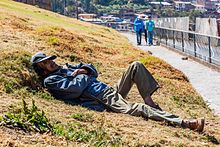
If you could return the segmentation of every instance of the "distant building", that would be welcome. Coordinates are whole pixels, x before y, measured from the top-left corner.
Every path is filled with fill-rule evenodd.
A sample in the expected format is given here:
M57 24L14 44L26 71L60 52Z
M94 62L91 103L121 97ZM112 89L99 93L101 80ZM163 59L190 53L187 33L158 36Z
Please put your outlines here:
M196 0L196 4L198 5L202 5L205 6L205 0Z
M165 7L172 7L172 4L171 4L167 2L150 2L151 5L156 6L160 6L164 8Z
M100 19L104 22L123 22L121 21L123 20L118 17L116 17L112 15L109 15L105 16L101 16Z
M83 14L79 14L79 18L82 19L92 19L97 18L97 14L92 14L87 13Z
M132 21L134 21L135 17L136 17L135 14L134 10L132 9L127 9L123 8L121 9L120 9L119 13L119 17L125 19Z
M204 5L194 4L193 5L195 6L195 10L197 10L203 12L208 11L206 10Z
M79 19L83 21L94 23L102 23L102 20L98 18L97 19L97 14L91 14L85 13L87 14L79 14Z
M108 22L104 23L105 26L110 27L119 31L126 31L131 30L129 31L133 30L133 23L128 22L124 21L122 22Z
M192 2L192 0L175 0L177 1L188 2Z
M52 0L13 0L15 1L24 3L32 5L36 5L40 7L41 8L49 10L52 10Z
M195 7L196 5L197 9L201 9L199 10L204 9L210 11L214 11L218 9L218 5L220 1L218 0L196 0Z
M195 8L194 4L193 6L191 2L176 1L174 1L174 2L174 6L176 10L186 10L184 11L190 10Z
M213 11L214 10L216 10L216 5L218 2L218 0L206 0L205 3L205 9Z

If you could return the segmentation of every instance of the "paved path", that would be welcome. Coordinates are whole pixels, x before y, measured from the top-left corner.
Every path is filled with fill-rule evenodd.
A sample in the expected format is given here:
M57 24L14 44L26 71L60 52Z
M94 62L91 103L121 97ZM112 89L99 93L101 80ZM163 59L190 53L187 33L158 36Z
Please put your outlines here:
M209 105L211 109L214 109L215 113L215 114L220 115L220 73L213 70L209 68L190 59L186 60L181 59L183 56L168 49L164 47L158 46L150 46L152 47L146 46L145 40L142 40L142 46L137 46L140 48L144 50L152 52L154 56L158 57L158 58L162 59L177 69L181 71L187 76L190 81L192 85L200 94ZM134 34L128 33L121 33L125 36L126 36L133 45L136 46L136 37Z

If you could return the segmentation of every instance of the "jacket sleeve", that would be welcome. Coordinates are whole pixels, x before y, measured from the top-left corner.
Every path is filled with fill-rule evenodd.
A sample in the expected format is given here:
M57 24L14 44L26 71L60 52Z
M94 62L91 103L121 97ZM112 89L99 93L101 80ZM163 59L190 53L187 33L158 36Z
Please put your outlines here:
M75 70L76 69L78 69L84 64L82 63L75 65L70 64L66 63L66 65L67 67Z
M89 74L97 78L98 77L98 73L95 67L91 64L85 64L83 65L79 68L87 69L89 73Z
M47 77L44 81L44 86L48 89L53 91L54 89L57 93L57 91L61 91L65 92L74 93L75 96L77 97L81 95L82 93L86 88L88 86L89 80L88 76L83 74L80 74L75 77L71 76L63 77L59 75L54 75Z
M73 65L66 63L66 66L69 68L74 69L72 70L79 69L84 69L88 70L89 74L89 75L94 76L97 78L98 77L98 73L95 67L91 64L85 64L81 63L77 65Z
M137 31L138 31L138 28L137 17L134 22L134 30Z

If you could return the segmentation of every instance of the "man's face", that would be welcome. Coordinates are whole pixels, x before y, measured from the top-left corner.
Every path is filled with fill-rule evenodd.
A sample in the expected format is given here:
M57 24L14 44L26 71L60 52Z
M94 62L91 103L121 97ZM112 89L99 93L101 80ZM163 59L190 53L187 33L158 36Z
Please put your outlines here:
M39 67L40 66L43 70L44 68L45 74L55 71L57 69L58 69L59 66L52 60L44 60L44 61L37 63Z

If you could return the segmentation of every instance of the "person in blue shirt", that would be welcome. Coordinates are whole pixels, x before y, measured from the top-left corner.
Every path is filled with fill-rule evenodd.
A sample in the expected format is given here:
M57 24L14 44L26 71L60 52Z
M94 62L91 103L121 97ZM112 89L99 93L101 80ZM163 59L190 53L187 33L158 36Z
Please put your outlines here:
M145 28L144 23L140 16L139 16L135 19L134 24L134 30L136 33L137 41L137 45L141 45L142 33L144 32Z
M150 96L158 89L159 85L147 69L139 62L133 62L124 73L121 79L115 88L109 86L101 81L97 80L98 74L96 68L91 64L82 64L75 65L67 64L63 66L58 65L54 60L57 56L46 56L43 52L39 52L32 56L31 61L33 67L36 73L41 77L43 85L55 98L71 102L77 102L83 106L90 108L96 105L101 106L98 108L93 108L101 112L100 107L106 109L113 112L129 114L135 116L141 116L146 119L150 119L158 121L164 121L172 123L180 126L184 128L189 128L193 130L201 132L204 128L204 119L192 119L194 120L182 119L177 116L164 111L157 105L153 101ZM126 97L131 88L133 84L136 84L140 94L144 100L145 104L141 103L129 103L126 99ZM95 105L94 102L98 102Z
M154 21L153 21L151 16L148 16L148 20L149 19L146 23L146 27L148 32L148 43L149 45L153 45L153 41L154 31L155 25Z

